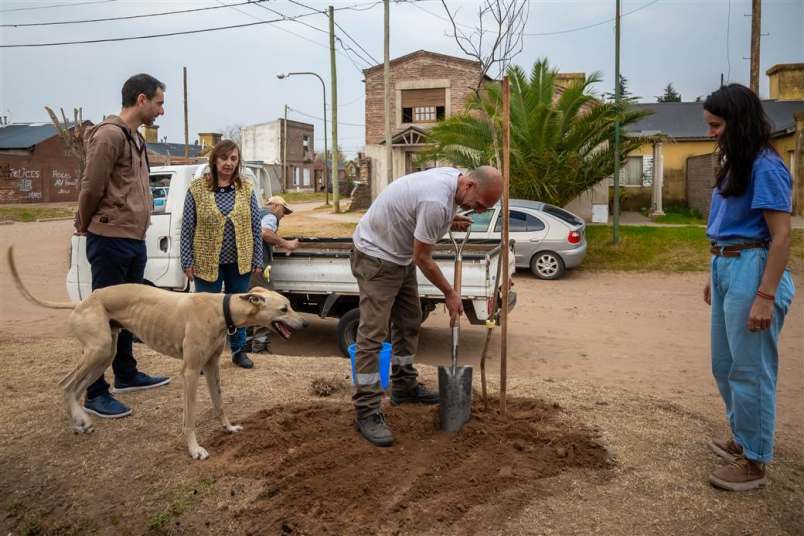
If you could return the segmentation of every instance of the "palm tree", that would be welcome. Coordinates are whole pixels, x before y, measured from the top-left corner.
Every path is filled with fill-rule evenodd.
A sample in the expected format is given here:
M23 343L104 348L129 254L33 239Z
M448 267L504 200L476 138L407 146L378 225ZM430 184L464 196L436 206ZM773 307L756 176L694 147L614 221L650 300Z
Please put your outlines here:
M597 72L562 89L556 87L557 70L550 69L547 59L535 62L529 77L518 65L507 68L511 89L510 119L511 145L510 189L512 197L537 200L562 206L613 172L614 149L613 145L615 120L619 117L622 129L649 114L622 105L618 110L616 103L598 101L591 92L591 86L601 80ZM428 132L428 141L433 145L419 157L423 160L447 160L460 167L471 168L486 164L499 165L498 148L502 146L501 85L497 82L488 82L480 93L470 98L465 111L440 122ZM637 137L623 137L621 144L622 161L627 154L648 140Z

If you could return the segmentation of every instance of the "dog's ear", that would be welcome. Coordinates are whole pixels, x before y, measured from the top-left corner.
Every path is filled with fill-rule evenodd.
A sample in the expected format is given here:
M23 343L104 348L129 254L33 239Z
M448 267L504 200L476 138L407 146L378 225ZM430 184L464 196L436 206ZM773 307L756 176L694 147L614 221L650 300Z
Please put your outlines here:
M266 301L265 297L259 294L255 293L250 293L239 296L241 299L249 301L253 305L261 306L265 305Z

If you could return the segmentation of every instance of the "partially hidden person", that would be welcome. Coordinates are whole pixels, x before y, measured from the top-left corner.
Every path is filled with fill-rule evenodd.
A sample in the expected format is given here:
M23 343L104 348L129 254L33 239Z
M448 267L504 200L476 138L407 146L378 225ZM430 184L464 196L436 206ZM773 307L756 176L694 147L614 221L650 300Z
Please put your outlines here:
M297 250L300 244L298 239L287 240L280 236L278 230L280 223L284 216L294 213L282 196L272 196L265 200L265 206L261 211L261 233L263 244L263 254L265 265L262 275L256 274L252 276L251 287L260 286L271 289L270 273L273 262L274 252L274 247L281 249L287 253ZM270 353L269 329L249 328L247 332L247 345L252 353Z

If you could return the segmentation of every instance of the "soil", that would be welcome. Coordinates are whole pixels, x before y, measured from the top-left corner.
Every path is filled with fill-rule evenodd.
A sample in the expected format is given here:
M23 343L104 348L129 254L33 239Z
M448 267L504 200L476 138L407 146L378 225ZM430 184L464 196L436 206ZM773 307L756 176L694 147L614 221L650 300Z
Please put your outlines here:
M444 434L438 428L438 412L432 407L392 407L386 412L398 440L393 449L378 449L350 434L343 434L353 423L353 409L349 403L285 405L260 411L243 422L247 431L234 435L219 434L210 444L218 453L212 465L220 473L230 477L251 478L259 474L260 483L250 504L238 512L238 521L245 534L277 533L308 534L443 534L448 531L464 534L483 533L483 527L499 525L518 514L535 497L564 492L562 486L552 487L542 481L570 469L586 469L595 474L589 477L601 481L610 463L607 452L595 433L565 418L557 405L529 399L510 399L508 418L501 418L494 403L488 412L476 398L472 419L460 434ZM499 505L490 511L489 504Z
M0 266L0 534L223 534L606 534L652 534L795 535L804 533L804 308L795 300L780 341L776 458L769 469L770 485L762 491L739 494L720 493L707 484L707 474L720 462L705 448L708 438L726 433L722 405L711 377L708 361L708 310L700 298L706 274L598 273L576 270L557 282L538 281L523 273L514 277L519 300L509 328L509 421L475 407L474 418L459 436L438 433L434 408L384 405L398 444L389 449L373 449L351 427L348 361L335 356L334 321L311 318L311 326L288 342L274 341L274 355L253 355L257 368L246 372L222 358L223 402L231 421L246 425L242 433L228 436L219 430L204 389L199 396L199 441L212 455L204 462L189 460L181 433L181 364L139 345L134 349L142 371L169 375L175 380L162 389L119 395L135 412L130 418L110 421L95 419L96 433L78 437L69 430L57 381L74 365L79 350L66 329L67 312L37 308L24 301L10 282L5 261ZM5 225L0 250L15 241L18 264L30 289L43 298L63 301L70 221ZM423 383L436 386L435 365L448 362L450 337L444 313L437 310L423 327L417 359ZM463 324L460 361L476 366L486 329ZM490 348L489 371L491 393L498 391L499 334L495 331Z

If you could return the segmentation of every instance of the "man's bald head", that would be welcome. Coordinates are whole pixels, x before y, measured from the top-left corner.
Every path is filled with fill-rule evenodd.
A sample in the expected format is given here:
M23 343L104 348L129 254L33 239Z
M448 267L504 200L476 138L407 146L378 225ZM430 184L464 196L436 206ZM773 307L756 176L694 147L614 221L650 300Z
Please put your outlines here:
M481 166L470 171L462 177L467 180L464 188L459 187L461 197L459 201L463 209L470 209L480 212L487 210L495 205L502 195L503 185L502 176L498 169L491 166Z

